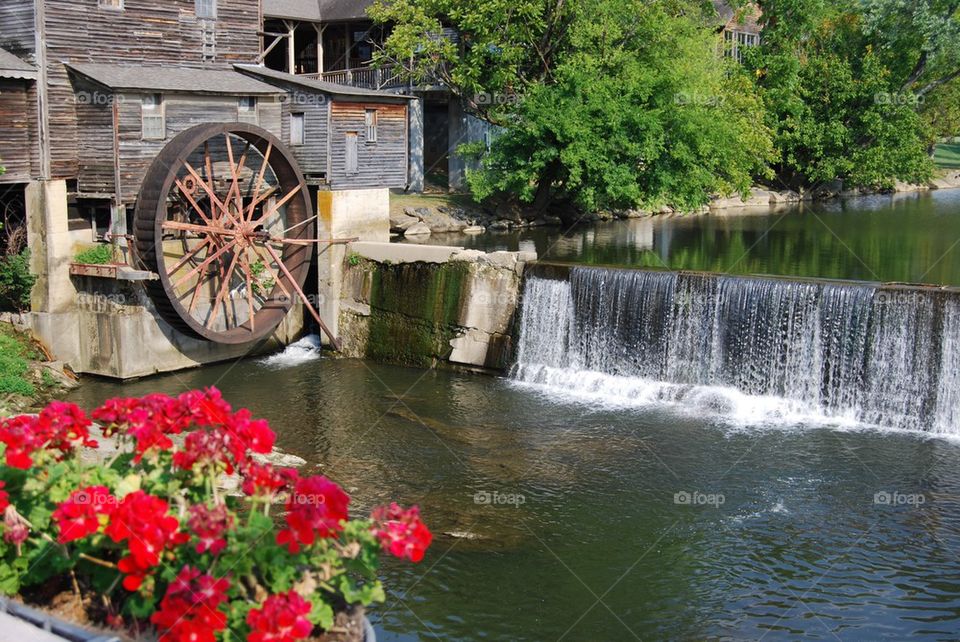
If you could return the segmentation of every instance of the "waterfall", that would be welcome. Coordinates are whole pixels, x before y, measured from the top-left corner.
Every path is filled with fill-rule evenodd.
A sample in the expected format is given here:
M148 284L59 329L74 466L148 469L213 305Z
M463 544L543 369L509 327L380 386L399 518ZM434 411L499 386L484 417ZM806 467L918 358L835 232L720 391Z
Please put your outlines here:
M713 412L750 422L777 419L870 424L903 429L960 434L960 301L954 292L919 287L584 267L571 267L566 277L544 267L532 269L526 278L515 362L510 375L518 382L543 385L568 394L587 395L618 403L673 403L700 412Z

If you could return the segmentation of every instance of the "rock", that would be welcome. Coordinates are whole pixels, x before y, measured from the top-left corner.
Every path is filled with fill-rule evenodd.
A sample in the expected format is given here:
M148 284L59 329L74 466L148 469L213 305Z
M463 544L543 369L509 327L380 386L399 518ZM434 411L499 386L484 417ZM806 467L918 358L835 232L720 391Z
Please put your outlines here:
M929 185L924 185L907 183L900 181L896 181L893 188L895 192L910 192L925 191L929 189Z
M540 217L528 223L529 227L539 227L546 226L547 224L544 218Z
M509 230L511 226L510 221L504 220L497 220L490 224L490 230Z
M454 218L447 213L426 211L421 216L421 222L427 226L431 232L436 233L458 232L469 226L467 222Z
M556 216L547 215L542 218L546 225L554 226L558 226L562 225L562 220Z
M404 209L403 213L410 217L417 218L419 221L419 216L417 215L417 211L415 208L407 206Z
M473 225L463 229L462 233L470 235L475 235L484 233L487 230L482 226L477 225Z
M620 218L630 219L647 217L651 215L651 213L646 211L635 209L622 210L624 211L619 212Z
M402 233L414 225L420 222L418 218L404 213L390 213L390 231L398 233Z
M667 205L664 205L659 208L656 213L663 215L669 214L673 214L675 210L671 207Z
M419 222L413 225L404 232L404 237L421 237L430 236L431 232L430 228L424 222Z
M53 378L57 385L66 389L77 388L80 384L76 376L70 372L62 361L50 361L41 364L42 372L48 373L48 376Z
M783 190L778 192L772 191L770 193L770 204L778 204L795 203L801 201L801 196L799 193L792 190Z

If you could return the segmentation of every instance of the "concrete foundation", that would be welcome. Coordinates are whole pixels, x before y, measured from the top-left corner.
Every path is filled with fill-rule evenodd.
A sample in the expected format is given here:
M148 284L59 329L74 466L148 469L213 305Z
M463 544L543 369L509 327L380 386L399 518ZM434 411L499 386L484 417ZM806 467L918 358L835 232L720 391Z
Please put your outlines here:
M344 355L428 368L442 362L474 369L499 371L507 367L512 351L511 331L517 307L523 270L527 262L537 259L535 254L526 252L497 252L488 254L463 248L379 243L353 243L348 248L350 258L345 262L339 325Z
M102 278L71 276L70 265L78 250L95 240L90 229L69 231L66 182L59 181L34 181L26 189L28 243L31 253L31 272L38 277L30 298L32 311L21 319L57 358L76 372L126 379L173 371L275 350L296 340L302 331L303 305L296 304L271 337L257 343L235 346L212 343L183 335L160 319L140 283ZM114 215L116 222L121 219L122 210L116 207ZM388 217L384 216L384 226L389 226Z

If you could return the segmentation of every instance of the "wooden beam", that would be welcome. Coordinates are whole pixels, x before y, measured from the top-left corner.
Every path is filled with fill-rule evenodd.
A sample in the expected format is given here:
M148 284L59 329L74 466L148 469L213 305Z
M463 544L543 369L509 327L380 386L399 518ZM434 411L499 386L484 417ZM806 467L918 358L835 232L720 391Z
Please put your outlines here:
M295 39L296 23L292 21L284 21L285 26L287 26L288 30L288 73L292 74L296 74L296 60Z

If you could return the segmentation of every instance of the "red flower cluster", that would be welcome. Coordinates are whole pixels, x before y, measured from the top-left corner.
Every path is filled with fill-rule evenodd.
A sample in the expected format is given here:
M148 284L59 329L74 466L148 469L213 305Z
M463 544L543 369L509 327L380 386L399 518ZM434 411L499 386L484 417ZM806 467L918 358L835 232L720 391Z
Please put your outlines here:
M63 402L52 402L37 416L21 416L0 420L0 442L6 445L5 458L8 466L25 470L33 466L33 454L37 451L46 449L59 451L59 458L80 446L96 448L98 443L90 438L89 429L91 422L82 410L74 404Z
M168 515L168 502L139 490L125 496L115 509L105 532L116 544L127 540L129 554L120 560L118 567L126 576L122 584L127 590L134 591L138 590L147 574L160 563L160 557L166 548L184 543L190 537L184 533L178 532L179 524L177 518Z
M94 486L72 492L66 501L60 504L51 516L57 523L59 531L58 542L66 543L87 537L98 532L101 526L105 524L116 508L116 499L110 493L109 489L103 486Z
M233 517L224 505L218 505L214 507L210 507L204 504L197 504L190 507L190 516L188 522L189 527L198 540L195 549L200 555L208 551L215 556L226 547L227 543L225 533L233 524Z
M157 611L151 617L151 621L162 631L158 642L214 642L216 633L226 628L227 617L218 607L228 599L226 593L229 588L229 581L225 579L218 579L185 565L174 581L169 585Z
M307 617L311 610L311 604L294 591L269 596L261 608L248 611L247 622L252 629L247 642L293 642L308 637L314 627Z
M405 510L395 503L391 503L389 507L385 506L378 507L373 510L371 518L373 522L372 530L380 542L382 549L399 558L406 558L416 563L422 560L427 549L432 541L432 535L427 527L420 519L419 508L415 506Z
M0 514L10 505L9 498L9 494L4 490L5 486L5 482L0 480Z
M251 460L243 469L242 491L247 495L262 499L270 500L278 493L285 490L291 490L299 477L297 471L291 468L277 468L268 463L262 464Z
M276 542L281 545L286 545L291 552L295 553L299 551L301 545L308 546L313 544L317 538L336 537L343 527L341 522L348 519L348 510L349 496L335 483L323 476L314 476L297 480L292 493L286 503L286 520L288 527L277 534Z

